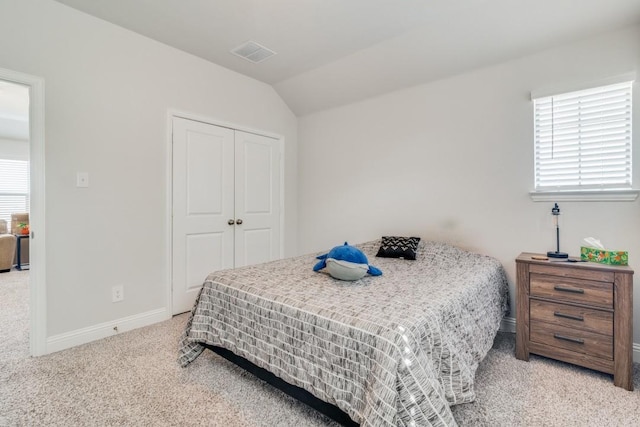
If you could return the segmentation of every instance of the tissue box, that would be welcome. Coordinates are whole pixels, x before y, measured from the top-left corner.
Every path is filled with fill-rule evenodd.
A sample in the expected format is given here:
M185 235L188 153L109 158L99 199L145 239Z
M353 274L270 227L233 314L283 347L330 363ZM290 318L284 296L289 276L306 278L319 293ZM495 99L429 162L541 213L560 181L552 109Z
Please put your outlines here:
M581 255L581 260L595 262L610 265L628 265L628 251L612 251L589 247L582 246L580 251Z

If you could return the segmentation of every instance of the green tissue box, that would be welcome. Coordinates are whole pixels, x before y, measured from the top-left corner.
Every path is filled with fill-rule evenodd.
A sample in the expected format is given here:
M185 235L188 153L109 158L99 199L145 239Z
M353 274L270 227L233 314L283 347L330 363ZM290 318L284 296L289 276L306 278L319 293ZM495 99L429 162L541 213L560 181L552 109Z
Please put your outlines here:
M595 262L610 265L628 265L628 251L612 251L589 247L581 246L581 260Z

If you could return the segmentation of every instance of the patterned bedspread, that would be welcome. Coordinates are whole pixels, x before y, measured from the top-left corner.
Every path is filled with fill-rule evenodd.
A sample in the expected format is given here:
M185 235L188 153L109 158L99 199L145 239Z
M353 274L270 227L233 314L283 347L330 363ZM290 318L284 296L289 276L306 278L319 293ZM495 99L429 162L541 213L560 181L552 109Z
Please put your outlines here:
M359 245L372 263L384 272L378 277L367 276L355 282L339 282L323 272L312 272L315 256L309 255L213 273L207 278L191 314L180 344L179 361L185 367L203 351L202 343L224 347L325 401L336 405L362 426L456 426L449 406L474 401L474 376L479 363L490 349L507 305L508 286L502 266L494 259L465 251L443 243L420 242L416 261L375 257L380 241L374 241Z

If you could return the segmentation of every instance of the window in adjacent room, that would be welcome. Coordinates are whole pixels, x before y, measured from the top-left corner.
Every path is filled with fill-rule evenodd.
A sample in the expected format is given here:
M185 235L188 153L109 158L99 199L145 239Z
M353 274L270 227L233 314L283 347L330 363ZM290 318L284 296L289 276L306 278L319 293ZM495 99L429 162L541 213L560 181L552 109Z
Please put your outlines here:
M5 219L10 226L11 222L11 214L29 212L29 161L0 159L0 219Z
M535 166L535 192L613 192L632 189L632 81L571 92L534 98Z

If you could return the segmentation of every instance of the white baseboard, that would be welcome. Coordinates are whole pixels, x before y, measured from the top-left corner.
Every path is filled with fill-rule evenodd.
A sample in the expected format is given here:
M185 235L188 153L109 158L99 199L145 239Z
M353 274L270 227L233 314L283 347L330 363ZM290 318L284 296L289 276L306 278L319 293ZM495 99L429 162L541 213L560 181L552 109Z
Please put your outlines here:
M57 335L48 338L46 346L46 354L55 352L87 343L113 335L153 324L170 318L165 308L154 310L104 323ZM516 320L512 317L503 317L499 330L502 332L516 333ZM640 343L633 343L633 361L640 364ZM113 329L117 326L117 330Z
M516 332L516 322L515 318L511 317L503 317L500 327L499 331L503 332L514 333Z
M503 332L516 333L516 322L515 318L511 317L504 317L502 320L499 331ZM633 343L632 347L633 349L633 361L640 364L640 343Z
M162 308L154 310L88 327L65 333L52 336L47 338L46 347L46 354L59 351L104 338L124 332L146 326L169 319L171 316L167 314L167 308Z

